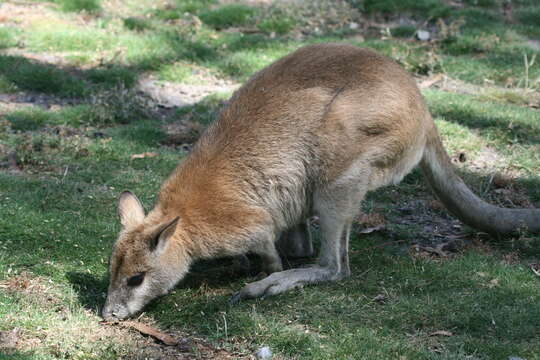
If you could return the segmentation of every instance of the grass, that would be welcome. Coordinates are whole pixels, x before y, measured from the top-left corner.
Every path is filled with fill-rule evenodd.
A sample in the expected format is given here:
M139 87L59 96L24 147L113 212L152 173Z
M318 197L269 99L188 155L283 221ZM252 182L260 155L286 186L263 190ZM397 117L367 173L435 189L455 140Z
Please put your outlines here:
M62 10L68 12L79 12L84 11L90 13L94 13L100 10L100 0L58 0L57 2Z
M259 5L203 0L176 0L166 4L143 1L64 1L23 4L8 1L23 13L0 29L0 228L0 331L20 330L17 348L0 350L0 359L64 359L164 358L168 350L123 328L99 325L98 309L102 306L107 286L107 260L120 225L114 215L117 195L126 188L135 192L149 209L162 182L185 155L185 144L170 142L169 127L179 125L191 138L213 120L228 95L214 94L189 106L168 109L140 95L137 85L142 78L158 79L160 85L215 86L218 94L220 81L241 82L269 63L303 45L316 42L339 41L372 48L394 58L416 76L444 75L485 89L472 94L429 89L423 91L446 146L467 184L485 199L504 206L540 206L540 116L532 100L539 95L540 68L537 62L525 74L524 60L540 53L527 42L539 39L538 6L534 0L514 0L513 21L506 22L500 0L468 0L455 9L442 0L400 1L321 1L283 8L277 3ZM228 296L256 277L236 271L228 259L197 263L189 276L171 293L148 306L142 319L170 333L203 338L210 344L199 356L216 357L219 349L245 358L260 346L268 345L279 359L506 359L512 356L539 360L540 346L537 329L540 318L538 277L530 270L530 263L539 263L540 237L524 234L516 238L492 239L465 227L456 231L459 222L435 205L419 171L414 171L399 184L369 194L362 206L366 213L384 218L386 230L362 235L356 223L351 244L351 279L309 287L264 300L252 300L230 307ZM466 239L466 246L447 257L432 256L420 247L458 234ZM414 40L415 30L425 22L434 37L430 43ZM388 24L389 30L353 28L351 22L363 25L366 19ZM155 157L131 158L142 153L156 153ZM407 23L394 22L400 15Z
M410 0L401 1L391 0L368 0L363 3L365 11L369 13L382 13L387 15L391 15L403 12L409 12L413 14L420 14L429 18L434 18L447 17L451 12L451 8L442 2L437 0L424 0L420 1Z
M234 26L242 26L248 24L252 18L256 15L256 9L252 7L240 4L231 4L229 5L225 5L213 10L209 10L201 12L200 15L201 20L206 24L218 30Z

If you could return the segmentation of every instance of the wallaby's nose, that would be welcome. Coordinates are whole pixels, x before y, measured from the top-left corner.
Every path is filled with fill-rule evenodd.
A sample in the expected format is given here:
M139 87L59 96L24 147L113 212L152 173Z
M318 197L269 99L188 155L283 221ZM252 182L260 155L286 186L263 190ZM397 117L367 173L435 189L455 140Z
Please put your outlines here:
M102 309L101 314L102 318L107 321L111 321L118 320L117 315L114 311L114 310L107 306L104 306Z

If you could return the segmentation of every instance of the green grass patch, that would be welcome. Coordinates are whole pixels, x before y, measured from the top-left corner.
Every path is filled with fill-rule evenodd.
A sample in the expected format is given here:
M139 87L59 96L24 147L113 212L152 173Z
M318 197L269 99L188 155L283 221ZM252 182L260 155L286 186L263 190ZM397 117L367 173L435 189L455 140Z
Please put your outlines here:
M404 25L402 26L398 26L391 29L391 34L396 37L411 37L415 35L417 30L414 26L408 25Z
M128 17L123 20L124 25L127 29L137 31L142 31L153 28L151 23L148 19L136 17Z
M18 41L18 36L20 32L16 28L12 27L6 27L8 26L4 27L0 27L0 49L14 47L17 45Z
M293 29L294 29L298 22L296 19L283 13L279 12L274 12L270 17L266 17L257 24L257 27L264 32L271 34L274 33L280 35L284 35L288 33Z
M56 121L55 116L51 116L50 113L37 108L27 108L27 109L15 111L7 114L5 117L10 123L12 130L22 131L35 130L40 128L48 124L54 124Z
M68 12L79 12L84 11L90 13L95 13L101 11L100 0L56 0L62 10Z
M502 0L465 0L464 3L468 5L475 6L491 8L498 7L502 4Z
M58 69L53 66L30 61L22 57L12 56L0 55L0 74L6 86L10 85L19 89L24 90L36 91L51 94L56 94L64 96L82 96L85 92L85 88L82 82L74 76Z
M451 13L451 8L442 1L438 0L367 0L363 2L363 9L368 13L372 13L395 14L404 12L408 12L416 15L420 14L423 16L434 19L435 18L448 17Z
M533 26L538 27L540 26L540 6L533 6L529 7L525 7L518 10L515 15L518 20L525 25Z
M152 11L152 14L159 19L167 21L179 19L183 17L187 13L196 15L203 11L207 11L210 6L214 5L218 1L214 0L179 0L174 3L170 5L163 8L159 8Z
M159 76L160 80L164 80L169 81L185 83L192 83L191 79L193 79L193 71L188 65L184 64L175 64L171 65L167 65L159 70Z
M34 51L86 51L93 52L106 50L120 45L130 40L135 41L139 39L129 34L116 35L104 29L96 28L91 28L62 23L39 23L39 24L26 33L26 44L28 48Z
M199 16L203 22L217 29L222 29L234 26L242 26L251 22L257 12L256 8L250 6L239 4L232 4L228 5L224 5L218 8L206 11L200 13Z
M443 136L447 140L446 145L453 155L464 151L469 158L473 158L484 146L495 150L500 158L497 164L492 164L496 168L513 169L526 176L536 177L540 170L540 163L537 150L540 143L540 118L537 111L525 107L499 103L481 96L476 97L432 91L424 91L433 115L439 118L437 123ZM526 183L525 186L529 194L534 201L540 200L540 191L535 183Z
M177 116L198 122L204 125L207 125L214 121L223 103L228 97L229 94L214 94L216 95L209 96L202 100L202 101L190 106L186 106L177 110L176 113Z
M80 105L70 106L66 106L57 111L46 110L35 107L27 108L10 112L5 115L5 119L9 122L12 129L18 131L27 131L38 130L45 126L65 125L74 127L89 126L105 126L113 124L125 124L145 118L149 116L148 111L139 96L132 91L120 87L109 90L104 90L88 95L88 102Z

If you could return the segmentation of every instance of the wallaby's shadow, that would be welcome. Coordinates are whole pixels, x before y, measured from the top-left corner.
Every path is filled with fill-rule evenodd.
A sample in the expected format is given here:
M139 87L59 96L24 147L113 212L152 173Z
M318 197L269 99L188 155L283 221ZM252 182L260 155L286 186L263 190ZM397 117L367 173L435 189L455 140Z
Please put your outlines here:
M262 275L262 266L260 257L256 255L247 254L247 263L239 257L229 257L197 261L183 280L179 284L176 288L186 288L197 289L203 284L211 288L217 288L225 286L241 279L251 279ZM282 258L284 269L298 267L313 259L299 259L289 260Z
M203 284L211 288L216 287L222 287L238 279L255 276L261 271L260 261L258 257L253 256L249 256L247 261L243 261L238 257L227 257L208 260L201 260L196 262L192 267L184 279L178 284L177 288L186 288L197 289Z
M108 279L107 277L103 277L99 278L94 275L82 272L70 272L66 275L68 280L73 286L74 289L77 294L78 299L82 306L87 309L98 313L104 303L107 291Z

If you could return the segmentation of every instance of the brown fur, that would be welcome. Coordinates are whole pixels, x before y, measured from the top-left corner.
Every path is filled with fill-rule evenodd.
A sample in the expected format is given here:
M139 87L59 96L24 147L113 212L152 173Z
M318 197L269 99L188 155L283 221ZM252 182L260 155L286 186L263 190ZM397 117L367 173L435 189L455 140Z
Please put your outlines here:
M111 264L111 282L107 303L103 312L105 317L124 317L132 314L157 295L165 293L184 276L192 262L197 259L254 252L261 255L269 272L278 271L267 278L249 285L238 294L235 299L275 294L305 283L338 279L349 274L347 249L350 225L366 192L386 184L399 182L420 160L434 189L456 215L472 225L487 228L468 207L489 206L470 193L453 172L424 101L413 79L393 61L372 51L342 44L318 44L304 47L278 61L256 74L236 92L218 118L201 137L191 153L162 185L156 207L146 216L133 194L122 194L119 205L123 229L114 248ZM274 244L282 232L285 252L289 243L292 252L309 255L312 251L305 219L317 213L321 220L322 243L319 264L307 269L294 269L281 272L281 263ZM127 278L143 271L146 275L141 289L126 286ZM520 216L530 216L529 226L540 220L539 212L524 211ZM176 217L180 218L163 234L163 228ZM502 232L515 230L510 223ZM459 203L451 199L457 190ZM489 225L496 232L502 230Z

